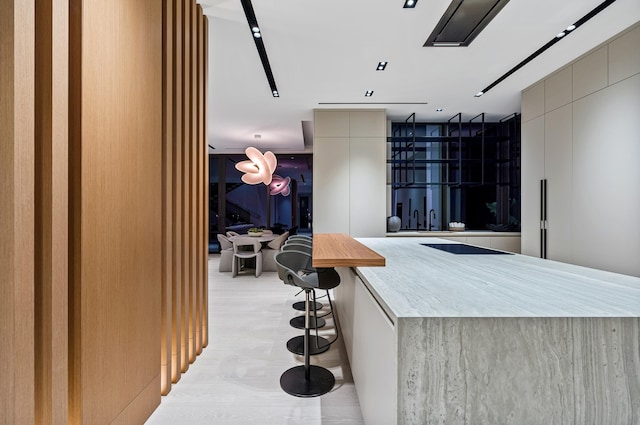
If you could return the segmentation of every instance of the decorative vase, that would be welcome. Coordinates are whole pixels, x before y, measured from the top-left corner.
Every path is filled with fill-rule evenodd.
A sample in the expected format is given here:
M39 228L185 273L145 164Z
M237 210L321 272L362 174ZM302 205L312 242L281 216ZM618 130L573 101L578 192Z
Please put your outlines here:
M401 219L397 216L391 216L387 218L387 231L390 232L397 232L400 230L401 226Z

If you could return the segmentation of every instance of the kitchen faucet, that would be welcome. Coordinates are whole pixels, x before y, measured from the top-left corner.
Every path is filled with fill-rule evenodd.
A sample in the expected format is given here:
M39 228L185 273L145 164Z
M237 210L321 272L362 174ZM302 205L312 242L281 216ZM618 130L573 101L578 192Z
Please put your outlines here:
M435 209L430 209L429 214L429 219L428 230L431 231L433 226L432 223L432 215L433 217L433 221L437 220L436 219Z
M417 209L415 209L413 213L413 216L416 220L417 226L418 231L419 229L420 224L419 219L419 213Z

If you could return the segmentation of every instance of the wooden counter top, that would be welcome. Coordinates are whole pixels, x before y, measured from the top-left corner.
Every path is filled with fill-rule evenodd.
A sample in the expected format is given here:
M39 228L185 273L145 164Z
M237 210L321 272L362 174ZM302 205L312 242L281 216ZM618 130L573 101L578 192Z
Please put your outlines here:
M313 267L356 267L385 266L385 258L381 256L371 249L362 244L346 234L313 234L313 259L312 263Z

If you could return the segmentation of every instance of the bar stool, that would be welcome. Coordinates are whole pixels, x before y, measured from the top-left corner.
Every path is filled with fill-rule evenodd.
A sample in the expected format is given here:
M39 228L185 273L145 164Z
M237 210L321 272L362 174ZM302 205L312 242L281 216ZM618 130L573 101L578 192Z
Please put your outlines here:
M310 365L311 345L310 326L310 310L311 294L314 289L328 290L337 287L340 282L340 277L334 268L320 269L312 271L306 269L310 257L304 253L295 251L284 251L276 255L276 261L279 271L279 276L284 276L283 283L301 288L305 291L306 299L305 319L306 317L303 351L305 362L303 366L297 366L289 369L282 374L280 380L281 388L290 395L301 397L313 397L322 395L330 391L335 384L335 378L329 370L320 366Z
M293 250L303 252L311 256L312 254L312 248L310 245L303 243L298 243L298 241L291 241L289 238L286 243L281 248L282 251ZM305 311L305 304L304 300L299 302L295 302L292 306L295 310L301 311ZM321 303L314 300L311 305L311 309L315 311L320 310L325 306ZM296 326L292 325L293 326L303 330L303 321L301 326ZM308 269L312 268L310 261L308 267ZM320 326L320 327L324 326L324 323ZM281 280L283 278L280 276ZM298 323L295 324L299 325Z

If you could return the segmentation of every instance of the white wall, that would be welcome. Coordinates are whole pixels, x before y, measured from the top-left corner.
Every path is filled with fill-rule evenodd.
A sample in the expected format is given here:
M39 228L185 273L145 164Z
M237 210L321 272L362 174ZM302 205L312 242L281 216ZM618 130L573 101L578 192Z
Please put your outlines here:
M522 92L522 254L539 256L539 180L546 177L548 184L548 258L605 270L640 276L640 157L640 25L636 25Z
M367 237L384 236L386 231L386 111L382 110L314 110L313 200L313 229L315 233L345 233L357 237Z

